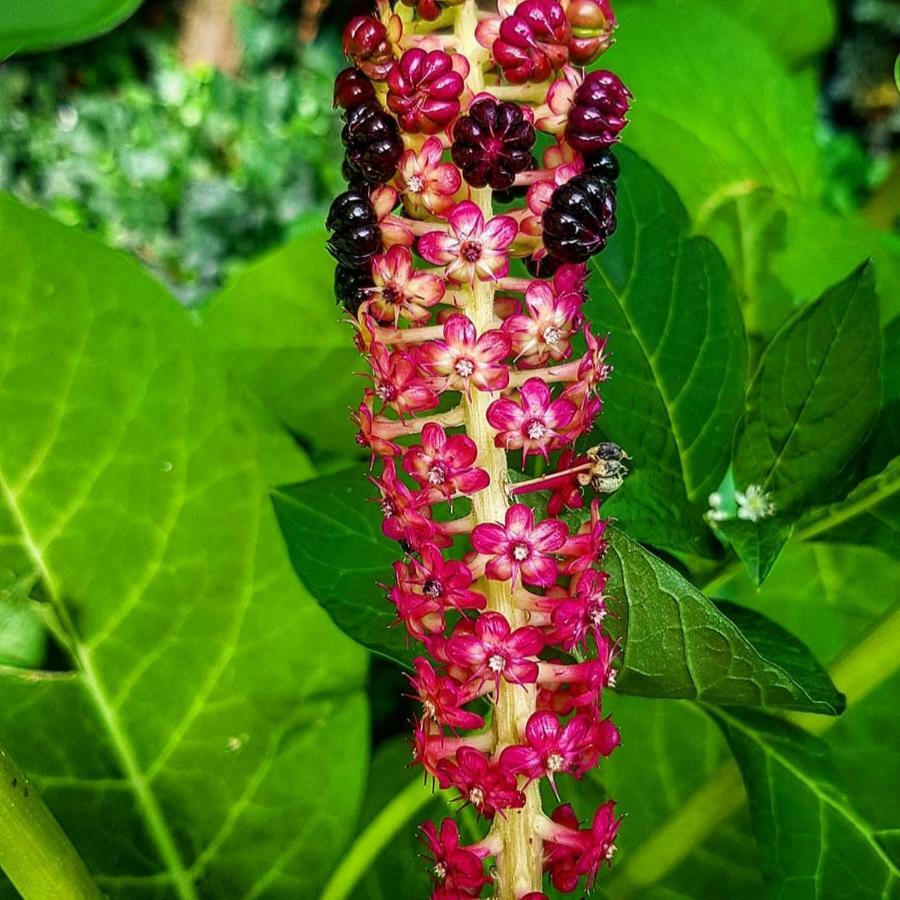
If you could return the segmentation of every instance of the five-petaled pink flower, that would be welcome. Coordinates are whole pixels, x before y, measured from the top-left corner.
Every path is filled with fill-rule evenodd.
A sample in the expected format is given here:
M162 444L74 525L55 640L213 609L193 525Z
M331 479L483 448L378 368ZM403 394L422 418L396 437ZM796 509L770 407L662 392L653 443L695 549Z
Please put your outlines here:
M370 294L372 298L367 305L367 309L378 321L396 323L402 317L416 324L426 322L430 316L430 309L441 300L445 291L443 281L435 275L414 271L412 255L406 247L396 245L389 248L385 254L375 257L372 262L372 277L375 285Z
M545 641L542 632L534 626L524 626L513 631L506 617L496 612L485 612L476 620L474 634L455 632L448 641L446 651L450 660L472 672L472 677L481 681L493 679L497 690L501 678L512 684L523 684L534 683L538 674L538 666L533 657L543 649Z
M427 260L436 265L446 266L445 273L450 280L460 284L496 279L505 276L509 269L508 248L515 238L518 230L516 220L508 216L494 216L486 223L479 205L467 200L456 205L448 215L449 229L445 231L431 231L421 237L418 244L419 253Z
M473 697L466 687L448 676L438 675L427 659L420 657L414 660L416 675L409 678L426 715L443 725L453 729L477 729L483 727L484 721L482 716L461 708Z
M477 552L490 557L485 568L487 577L496 580L520 580L547 588L555 582L557 575L557 563L551 555L562 547L569 532L565 523L557 519L546 519L535 525L532 509L522 504L517 504L506 509L505 524L481 523L474 528L471 537L472 545Z
M608 577L605 573L589 568L578 576L573 597L567 597L557 601L553 606L550 615L553 630L550 635L553 641L569 652L579 645L586 646L588 634L598 635L607 614L605 598L603 593Z
M557 294L549 284L535 281L526 291L525 302L528 315L520 314L511 316L504 323L503 329L510 336L513 352L519 365L523 367L536 367L545 365L550 360L561 361L571 354L571 339L576 330L580 317L580 298L573 292Z
M609 801L598 808L590 829L579 829L577 820L570 806L561 807L554 812L552 819L540 818L538 825L540 836L550 845L547 849L548 866L555 887L564 893L574 891L581 876L586 876L586 888L591 889L601 864L610 860L616 848L614 843L621 821L614 818L614 801Z
M493 402L487 412L488 423L499 432L495 437L495 444L508 450L521 448L523 452L523 463L529 454L541 454L546 459L550 450L554 449L566 440L566 429L575 417L576 407L572 402L562 397L554 400L547 384L539 378L529 378L520 388L518 401L504 397Z
M538 711L529 718L525 730L526 744L509 746L502 751L501 762L513 772L525 775L530 781L546 776L558 797L554 776L561 771L569 772L578 777L596 764L598 757L607 747L605 743L601 746L601 733L595 721L589 716L584 714L576 715L563 725L551 711Z
M419 559L411 559L408 565L400 562L393 564L398 587L406 591L421 594L434 600L443 608L451 608L458 611L484 609L486 602L484 595L470 589L473 580L473 574L467 565L459 560L445 559L436 544L425 542L419 548Z
M462 799L473 806L479 814L487 818L492 818L497 810L522 807L525 802L524 794L518 790L515 776L497 761L493 761L482 752L472 747L462 746L456 751L455 758L448 757L440 761L437 768L439 782L444 786L452 786L459 790Z
M430 820L420 826L423 842L429 850L432 875L435 883L448 900L452 897L477 897L485 885L490 883L490 879L485 877L483 861L479 855L460 844L458 827L453 819L447 817L441 822L440 833Z
M418 363L424 371L439 378L441 390L458 390L471 397L471 385L482 391L496 391L505 389L509 380L509 370L502 362L510 353L509 338L500 330L489 330L478 336L474 324L467 316L456 314L449 318L443 327L443 340L433 340L421 347L417 356Z
M385 406L393 409L401 416L409 413L430 409L438 405L439 399L437 394L422 378L414 361L402 350L390 351L382 344L374 340L370 347L370 361L374 386L374 394Z
M477 456L477 447L473 440L464 434L456 434L448 437L443 427L435 423L427 423L421 433L421 443L410 447L402 459L403 468L427 491L429 498L450 500L455 494L469 495L486 487L490 481L487 471L473 466Z
M419 150L409 149L404 152L399 161L395 184L403 199L404 205L408 212L417 218L423 218L429 213L440 217L454 205L454 196L461 186L462 180L459 170L454 164L442 162L443 149L440 139L436 137L429 137Z

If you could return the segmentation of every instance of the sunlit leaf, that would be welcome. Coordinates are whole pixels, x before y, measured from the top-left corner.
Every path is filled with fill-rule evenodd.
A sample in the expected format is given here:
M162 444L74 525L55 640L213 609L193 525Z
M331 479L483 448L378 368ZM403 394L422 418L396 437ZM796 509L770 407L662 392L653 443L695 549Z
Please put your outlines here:
M130 16L140 5L143 0L67 0L63 3L56 0L30 0L26 4L14 0L0 0L0 61L13 54L38 51L80 42L109 30Z
M352 828L365 778L368 727L363 655L329 621L293 576L270 507L259 451L275 472L310 473L308 462L274 459L273 436L260 438L258 413L236 401L226 376L185 311L133 261L6 199L0 202L0 420L16 427L0 429L0 568L40 581L33 592L57 615L60 638L71 655L72 672L0 672L1 739L28 772L109 897L136 898L253 895L289 897L315 895Z

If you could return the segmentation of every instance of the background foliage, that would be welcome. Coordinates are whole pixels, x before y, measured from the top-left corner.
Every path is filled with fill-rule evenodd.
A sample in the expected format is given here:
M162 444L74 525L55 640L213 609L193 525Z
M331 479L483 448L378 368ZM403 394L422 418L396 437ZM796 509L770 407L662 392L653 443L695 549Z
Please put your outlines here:
M1 742L28 772L108 895L124 897L422 897L428 881L416 857L415 823L449 803L405 769L405 648L377 586L395 552L382 538L345 412L359 392L358 357L332 303L320 212L337 189L339 153L328 82L340 63L332 30L300 52L294 36L301 9L278 0L237 7L240 71L178 62L178 8L152 3L98 42L41 55L17 55L0 67L0 185L11 194L0 210L0 662ZM618 525L608 563L626 650L618 691L608 700L626 742L601 770L564 790L596 801L611 794L628 813L615 866L599 887L608 898L900 896L900 731L896 719L900 650L898 489L900 286L898 103L891 73L900 27L890 3L620 0L621 39L605 58L637 95L622 159L619 230L594 267L588 313L611 337L615 368L600 426L633 456L633 474L605 506ZM112 27L133 5L79 1L24 20L0 0L0 55L72 42ZM772 494L774 515L754 521L738 518L739 497L752 483ZM728 518L709 520L711 492ZM134 253L147 272L102 243Z

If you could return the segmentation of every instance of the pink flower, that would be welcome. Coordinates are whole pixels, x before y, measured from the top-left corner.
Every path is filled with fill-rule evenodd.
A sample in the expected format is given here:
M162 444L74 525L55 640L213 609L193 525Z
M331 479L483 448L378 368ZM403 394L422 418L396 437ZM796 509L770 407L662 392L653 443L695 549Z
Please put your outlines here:
M429 858L432 869L432 876L436 885L445 892L448 899L452 896L461 897L478 897L483 887L491 881L485 876L482 858L478 855L465 847L460 847L458 827L453 819L447 817L442 821L439 834L433 822L427 821L420 828L424 843L430 854Z
M608 579L608 574L589 568L578 576L574 597L568 597L557 602L552 609L550 617L553 628L547 638L570 653L577 646L581 645L586 647L588 635L592 633L598 637L607 612L603 591Z
M390 589L389 599L397 611L397 621L404 624L410 636L418 640L424 640L428 634L442 633L445 627L445 607L434 597L406 590L399 585ZM395 563L395 568L403 564Z
M356 438L358 446L372 448L371 460L373 464L376 456L389 457L402 454L402 448L397 444L379 435L379 425L381 420L373 415L372 411L367 404L363 403L358 408L357 412L353 418L359 428Z
M442 390L451 389L463 392L470 397L472 385L482 391L496 391L504 389L508 385L509 370L502 362L510 353L509 339L501 330L489 330L477 338L474 324L465 315L455 314L448 319L443 328L443 340L430 341L419 349L418 362L426 372L443 378Z
M477 552L491 557L485 569L488 578L503 581L512 579L514 583L520 580L547 588L555 582L557 575L557 564L550 554L559 550L565 542L568 532L566 524L557 519L547 519L535 525L532 509L522 504L516 504L506 510L505 524L483 523L474 528L471 537L472 545Z
M401 543L411 549L416 549L426 542L432 541L442 546L449 546L453 541L441 531L431 519L431 510L422 494L410 491L397 476L396 467L393 459L386 459L381 479L370 478L381 494L381 507L384 518L382 526L383 533L388 537Z
M422 443L409 448L403 458L403 467L427 492L430 498L449 500L454 494L471 494L485 488L490 480L486 471L473 466L477 456L477 446L467 435L459 434L448 437L443 427L435 423L428 423L421 432Z
M571 337L575 332L580 316L580 299L572 291L558 295L547 282L532 282L525 294L525 302L528 315L513 315L504 322L503 330L510 338L513 351L520 366L535 367L546 365L550 359L559 361L567 358L571 352Z
M596 764L599 753L597 726L593 719L586 715L576 715L563 726L554 713L547 711L538 711L530 717L525 729L526 745L514 745L504 749L500 761L514 773L523 774L531 781L546 776L558 797L554 777L557 772L566 771L578 777Z
M605 637L598 641L598 658L570 665L558 663L540 663L539 679L538 708L551 710L562 717L575 710L586 709L593 714L598 710L602 690L614 683L614 673L611 665L613 658L612 644Z
M463 183L457 166L442 161L443 148L439 137L429 137L418 152L414 149L405 150L399 162L395 184L402 195L405 207L410 214L420 219L429 213L440 216L454 205L453 197Z
M396 324L401 316L417 324L429 321L430 314L429 309L440 301L444 294L443 281L435 275L415 272L411 252L405 247L396 245L389 248L384 255L376 256L372 262L372 275L375 286L371 293L373 299L369 301L367 309L378 321Z
M387 105L396 115L403 129L410 133L436 134L448 125L460 112L459 98L464 88L463 76L468 72L468 66L464 58L455 53L456 60L442 50L426 51L417 47L405 51L399 61L395 62L387 77L388 88Z
M439 401L437 393L426 384L419 373L414 361L401 350L390 351L381 343L373 341L370 347L369 358L373 372L374 394L384 405L393 409L400 415L435 408Z
M544 638L542 632L534 626L524 626L513 631L505 616L496 612L485 612L476 620L474 634L456 633L449 640L446 648L448 657L454 662L470 670L475 678L483 680L493 679L497 690L501 678L513 684L534 683L538 674L538 665L532 658L544 648Z
M397 585L405 591L421 594L431 599L443 609L450 607L458 611L483 609L487 603L483 595L470 589L473 579L473 574L464 562L457 560L445 560L436 544L425 542L419 548L420 559L411 559L408 566L401 563L394 564Z
M574 814L569 806L563 814L559 809L554 813L552 821L545 818L539 820L540 836L553 846L549 848L548 859L552 880L559 891L568 892L576 889L579 876L587 876L586 886L589 891L592 887L601 864L610 860L616 848L614 843L621 821L614 818L614 801L608 801L597 810L590 829L579 830L576 822L573 826Z
M562 398L554 400L546 383L538 378L529 378L520 388L518 402L504 397L493 402L487 412L488 423L499 432L495 437L495 445L509 450L522 448L524 461L529 454L540 454L547 458L549 450L555 449L568 441L565 431L576 415L576 407L571 401Z
M477 280L492 280L505 276L509 269L508 248L515 238L518 230L516 220L508 216L495 216L485 223L483 214L477 204L467 200L456 205L449 214L449 231L430 231L419 239L418 249L423 258L436 265L446 265L446 277L457 283L473 283Z
M416 692L418 700L422 703L425 714L441 724L454 729L478 729L484 726L483 716L465 710L461 707L474 697L462 685L448 676L439 676L428 661L420 657L414 660L416 675L410 677L410 681Z
M515 776L482 752L470 746L461 746L457 751L454 759L446 758L438 764L439 780L456 788L465 802L472 805L478 813L486 818L492 818L497 810L519 808L525 804L524 794L518 790Z
M606 551L608 544L604 537L608 521L600 518L600 499L593 499L591 506L590 518L580 528L578 532L567 539L563 547L559 550L559 554L568 558L561 566L562 573L573 575L584 571L601 558Z

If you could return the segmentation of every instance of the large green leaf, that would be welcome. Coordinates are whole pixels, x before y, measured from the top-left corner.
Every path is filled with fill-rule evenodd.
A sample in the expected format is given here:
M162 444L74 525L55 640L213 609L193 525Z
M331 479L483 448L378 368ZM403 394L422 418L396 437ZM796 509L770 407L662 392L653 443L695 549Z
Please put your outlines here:
M141 0L50 0L30 0L26 4L15 0L0 0L0 61L13 54L45 50L82 41L111 29L129 16L140 6Z
M895 556L900 553L900 457L893 460L882 472L863 481L841 502L811 511L800 524L800 530L805 539L833 543L869 545L879 548Z
M760 848L763 871L774 898L884 897L900 897L900 861L892 857L880 843L874 829L854 809L834 775L826 744L788 722L754 711L734 712L717 710L710 713L720 723L739 764L748 792L752 819Z
M731 197L765 186L787 196L814 197L818 194L819 168L815 139L817 90L812 77L790 75L762 37L729 12L725 4L710 5L696 0L674 6L667 0L650 0L625 6L619 13L621 38L599 64L617 71L636 95L624 141L660 170L678 192L693 217Z
M109 895L117 897L310 896L320 886L353 826L365 777L368 724L361 684L365 660L296 582L278 534L257 456L261 440L272 459L274 437L259 437L257 412L235 402L226 376L182 308L134 262L7 200L0 202L0 421L16 425L0 430L0 566L23 579L36 574L47 612L71 656L72 672L0 672L1 740L19 759ZM281 457L272 472L302 471Z
M737 900L756 900L763 889L754 848L737 772L725 779L718 777L729 753L721 733L695 703L647 699L616 695L604 697L604 714L611 714L624 740L614 754L580 784L560 780L564 799L574 795L573 805L584 815L607 795L616 801L619 814L626 814L616 843L618 848L610 872L602 874L598 885L610 900L632 897L650 900L675 900L679 898L728 897ZM700 842L695 833L717 804L727 803L727 818ZM684 824L656 844L649 855L643 847L672 816ZM679 857L687 844L692 845L686 854Z
M732 14L743 21L755 32L765 39L771 50L788 64L796 64L825 49L834 37L837 16L832 0L794 0L790 3L773 4L767 0L734 0L725 4L720 2Z
M708 240L689 236L688 216L672 188L644 161L622 150L623 172L619 186L618 229L604 252L592 260L591 298L586 308L596 331L610 331L610 348L615 366L614 376L604 388L605 413L600 426L633 456L632 470L624 487L608 501L608 509L626 523L630 535L661 547L696 553L707 552L710 536L702 518L706 497L719 483L727 466L746 376L746 348L739 306L723 258Z
M331 281L334 265L325 248L326 233L315 227L239 273L201 309L204 330L221 347L230 366L271 411L312 449L349 457L356 448L349 413L358 403L365 382L353 373L364 368L354 347L352 329L340 322L340 308L335 305Z
M801 639L819 659L830 663L850 643L860 639L871 622L886 610L896 597L896 584L900 582L900 562L870 548L821 544L800 544L793 542L788 545L762 589L758 590L746 573L738 571L712 588L716 597L728 598L761 612Z
M795 309L820 294L868 259L873 260L882 322L888 322L900 313L900 241L896 236L878 230L860 218L848 215L838 216L823 209L815 202L797 200L772 191L763 189L730 199L712 211L702 224L702 231L714 239L728 261L742 297L748 331L769 340Z
M648 696L699 699L710 703L791 708L834 715L843 710L843 698L807 651L799 666L796 652L767 639L758 646L733 621L671 567L619 532L613 532L603 567L610 573L609 593L616 601L617 618L610 618L609 632L622 640L623 656L616 687L623 692Z
M709 734L713 722L700 723L695 707L682 703L641 702L613 695L605 701L623 732L623 746L606 764L602 778L612 794L621 798L625 812L637 802L636 826L627 838L623 827L622 854L604 887L610 898L662 898L714 896L759 898L761 892L750 884L741 890L739 876L755 876L758 864L747 859L748 836L743 838L744 790L736 765L721 761L721 744ZM899 767L892 768L894 749L884 746L895 716L900 610L893 609L862 637L841 634L844 655L832 669L835 680L847 689L852 701L844 718L803 717L808 727L818 733L826 732L848 785L865 803L862 811L882 830L895 823ZM722 874L724 888L697 890L691 885L711 867ZM804 609L809 626L816 628L816 618ZM725 858L720 849L725 835L729 836ZM770 593L775 577L761 593ZM849 586L862 594L864 586ZM722 715L738 714L719 708ZM629 741L634 734L638 748ZM845 896L835 891L826 896ZM640 706L628 715L631 705ZM744 873L742 864L753 870Z
M379 506L372 502L374 490L365 480L360 469L348 469L332 475L278 489L273 495L274 505L294 568L312 593L342 629L370 649L408 665L417 653L403 627L391 628L397 616L379 585L389 582L392 576L392 564L399 556L397 545L382 535Z
M736 485L743 490L753 483L771 496L778 511L791 512L810 500L842 467L867 436L878 411L880 395L879 373L880 341L877 304L871 267L866 264L797 313L777 334L763 356L747 395L745 411L735 438L734 473Z

